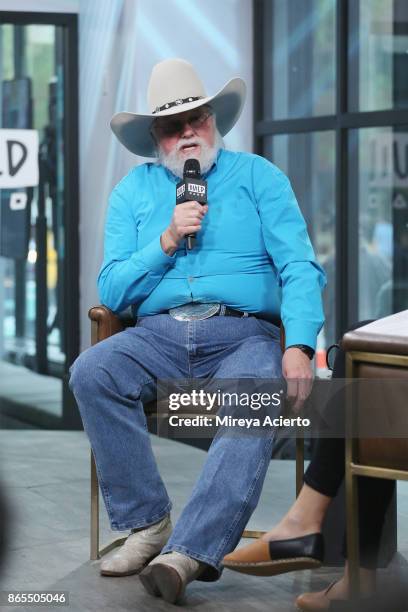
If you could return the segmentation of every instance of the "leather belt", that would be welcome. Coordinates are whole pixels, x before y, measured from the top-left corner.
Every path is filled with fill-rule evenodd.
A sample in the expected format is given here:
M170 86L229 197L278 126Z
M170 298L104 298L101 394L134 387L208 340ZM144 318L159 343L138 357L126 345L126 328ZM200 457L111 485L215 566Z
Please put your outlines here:
M182 321L203 320L215 316L230 316L242 318L252 316L256 316L255 314L231 308L223 304L213 303L197 303L191 302L168 310L167 312L174 318Z
M251 313L244 311L242 311L235 309L226 306L224 312L215 313L220 316L229 316L240 317L240 318L244 317L257 316L253 313Z

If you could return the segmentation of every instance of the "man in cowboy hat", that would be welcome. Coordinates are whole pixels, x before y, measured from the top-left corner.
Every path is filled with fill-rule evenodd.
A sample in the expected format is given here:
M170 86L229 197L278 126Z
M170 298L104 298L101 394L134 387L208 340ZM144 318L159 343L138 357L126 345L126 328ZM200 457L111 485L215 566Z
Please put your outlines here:
M222 139L238 120L244 103L245 83L239 78L232 79L215 96L208 96L193 67L182 59L169 59L154 66L148 89L149 114L117 113L110 124L121 143L135 154L157 158L155 162L135 166L112 191L106 220L104 260L97 280L102 303L118 313L130 305L138 323L82 352L71 368L70 386L75 394L96 461L100 484L112 529L132 532L118 552L101 562L102 575L121 576L138 573L148 592L173 603L181 597L187 583L194 579L213 580L219 577L223 556L234 549L258 501L273 444L274 430L263 436L215 436L196 485L173 531L169 519L171 504L153 456L141 400L154 399L157 379L207 378L211 379L278 378L283 374L288 383L288 394L297 408L306 396L312 379L311 360L322 321L321 290L325 282L324 273L316 261L303 219L287 177L270 162L256 155L224 150ZM187 159L197 159L208 186L208 206L191 200L175 206L175 191ZM281 317L286 329L286 349L282 358L277 323ZM186 249L186 235L196 234L194 249Z

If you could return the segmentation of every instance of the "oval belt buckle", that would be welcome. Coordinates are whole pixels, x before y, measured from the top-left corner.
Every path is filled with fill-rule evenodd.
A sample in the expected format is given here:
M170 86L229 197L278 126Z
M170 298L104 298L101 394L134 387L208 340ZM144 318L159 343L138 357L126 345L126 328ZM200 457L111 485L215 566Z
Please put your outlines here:
M220 312L221 304L217 303L188 303L168 310L169 314L175 319L181 321L203 320L211 317Z

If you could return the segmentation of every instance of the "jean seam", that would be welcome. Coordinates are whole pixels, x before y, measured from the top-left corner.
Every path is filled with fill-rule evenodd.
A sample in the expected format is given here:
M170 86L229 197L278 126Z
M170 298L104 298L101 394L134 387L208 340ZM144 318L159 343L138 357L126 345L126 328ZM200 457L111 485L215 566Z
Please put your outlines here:
M192 328L191 323L191 321L187 321L187 358L188 362L189 378L193 377L192 376L191 371L190 352L190 346L191 348L190 341Z
M274 432L267 445L268 453L264 452L264 454L260 462L256 473L243 504L236 514L229 530L224 537L215 553L216 559L220 555L220 551L224 548L230 539L235 528L243 514L244 511L248 505L250 499L254 491L256 485L259 479L262 469L265 464L267 457L270 457L271 451L271 447L273 443L274 436L276 432Z
M211 557L196 552L182 545L174 544L176 545L167 545L163 548L162 553L174 551L178 551L184 553L188 556L197 560L202 561L212 566L218 571L220 571L219 564L214 561Z
M135 523L134 522L122 523L116 523L118 522L111 523L111 526L114 530L121 531L129 529L137 529L150 526L161 520L167 516L170 512L172 508L172 504L170 499L167 504L162 511L158 512L147 519L142 520Z
M103 495L107 512L111 526L114 522L113 514L113 510L111 504L111 496L109 491L103 480L96 456L96 454L92 448L92 452L94 457L95 464L98 480L99 485Z

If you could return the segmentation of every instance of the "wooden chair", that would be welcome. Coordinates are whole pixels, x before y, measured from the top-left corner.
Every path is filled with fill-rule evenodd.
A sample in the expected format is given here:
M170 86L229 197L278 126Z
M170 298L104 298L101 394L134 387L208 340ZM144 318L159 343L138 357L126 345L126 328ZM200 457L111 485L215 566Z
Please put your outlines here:
M343 338L342 344L346 354L346 377L353 379L367 379L360 388L358 396L368 398L363 407L364 411L369 407L369 422L376 422L376 430L384 434L392 426L390 437L356 437L358 420L365 417L359 413L359 402L352 402L352 388L348 390L347 415L348 434L346 440L346 462L345 466L347 533L347 545L352 598L356 600L359 596L358 505L356 476L364 476L397 480L408 480L408 440L406 436L406 428L408 409L406 388L408 387L408 310L396 314L379 320L347 333ZM387 379L394 381L396 391L383 403L379 387L375 385L375 381L381 380L386 383ZM397 427L401 428L396 436Z
M135 325L134 319L128 315L116 315L110 309L102 305L90 308L88 315L91 320L91 344L93 345L107 338L116 333L123 331L126 327ZM99 488L95 462L92 450L91 452L91 530L90 559L95 560L100 558L114 548L122 544L126 539L126 537L117 538L109 544L100 549L99 544ZM297 496L303 484L304 464L304 441L301 436L296 439L296 494ZM155 401L143 406L148 420L154 418L157 413L157 406ZM253 538L258 538L265 532L257 530L246 530L242 537ZM281 325L281 345L284 349L284 329Z

